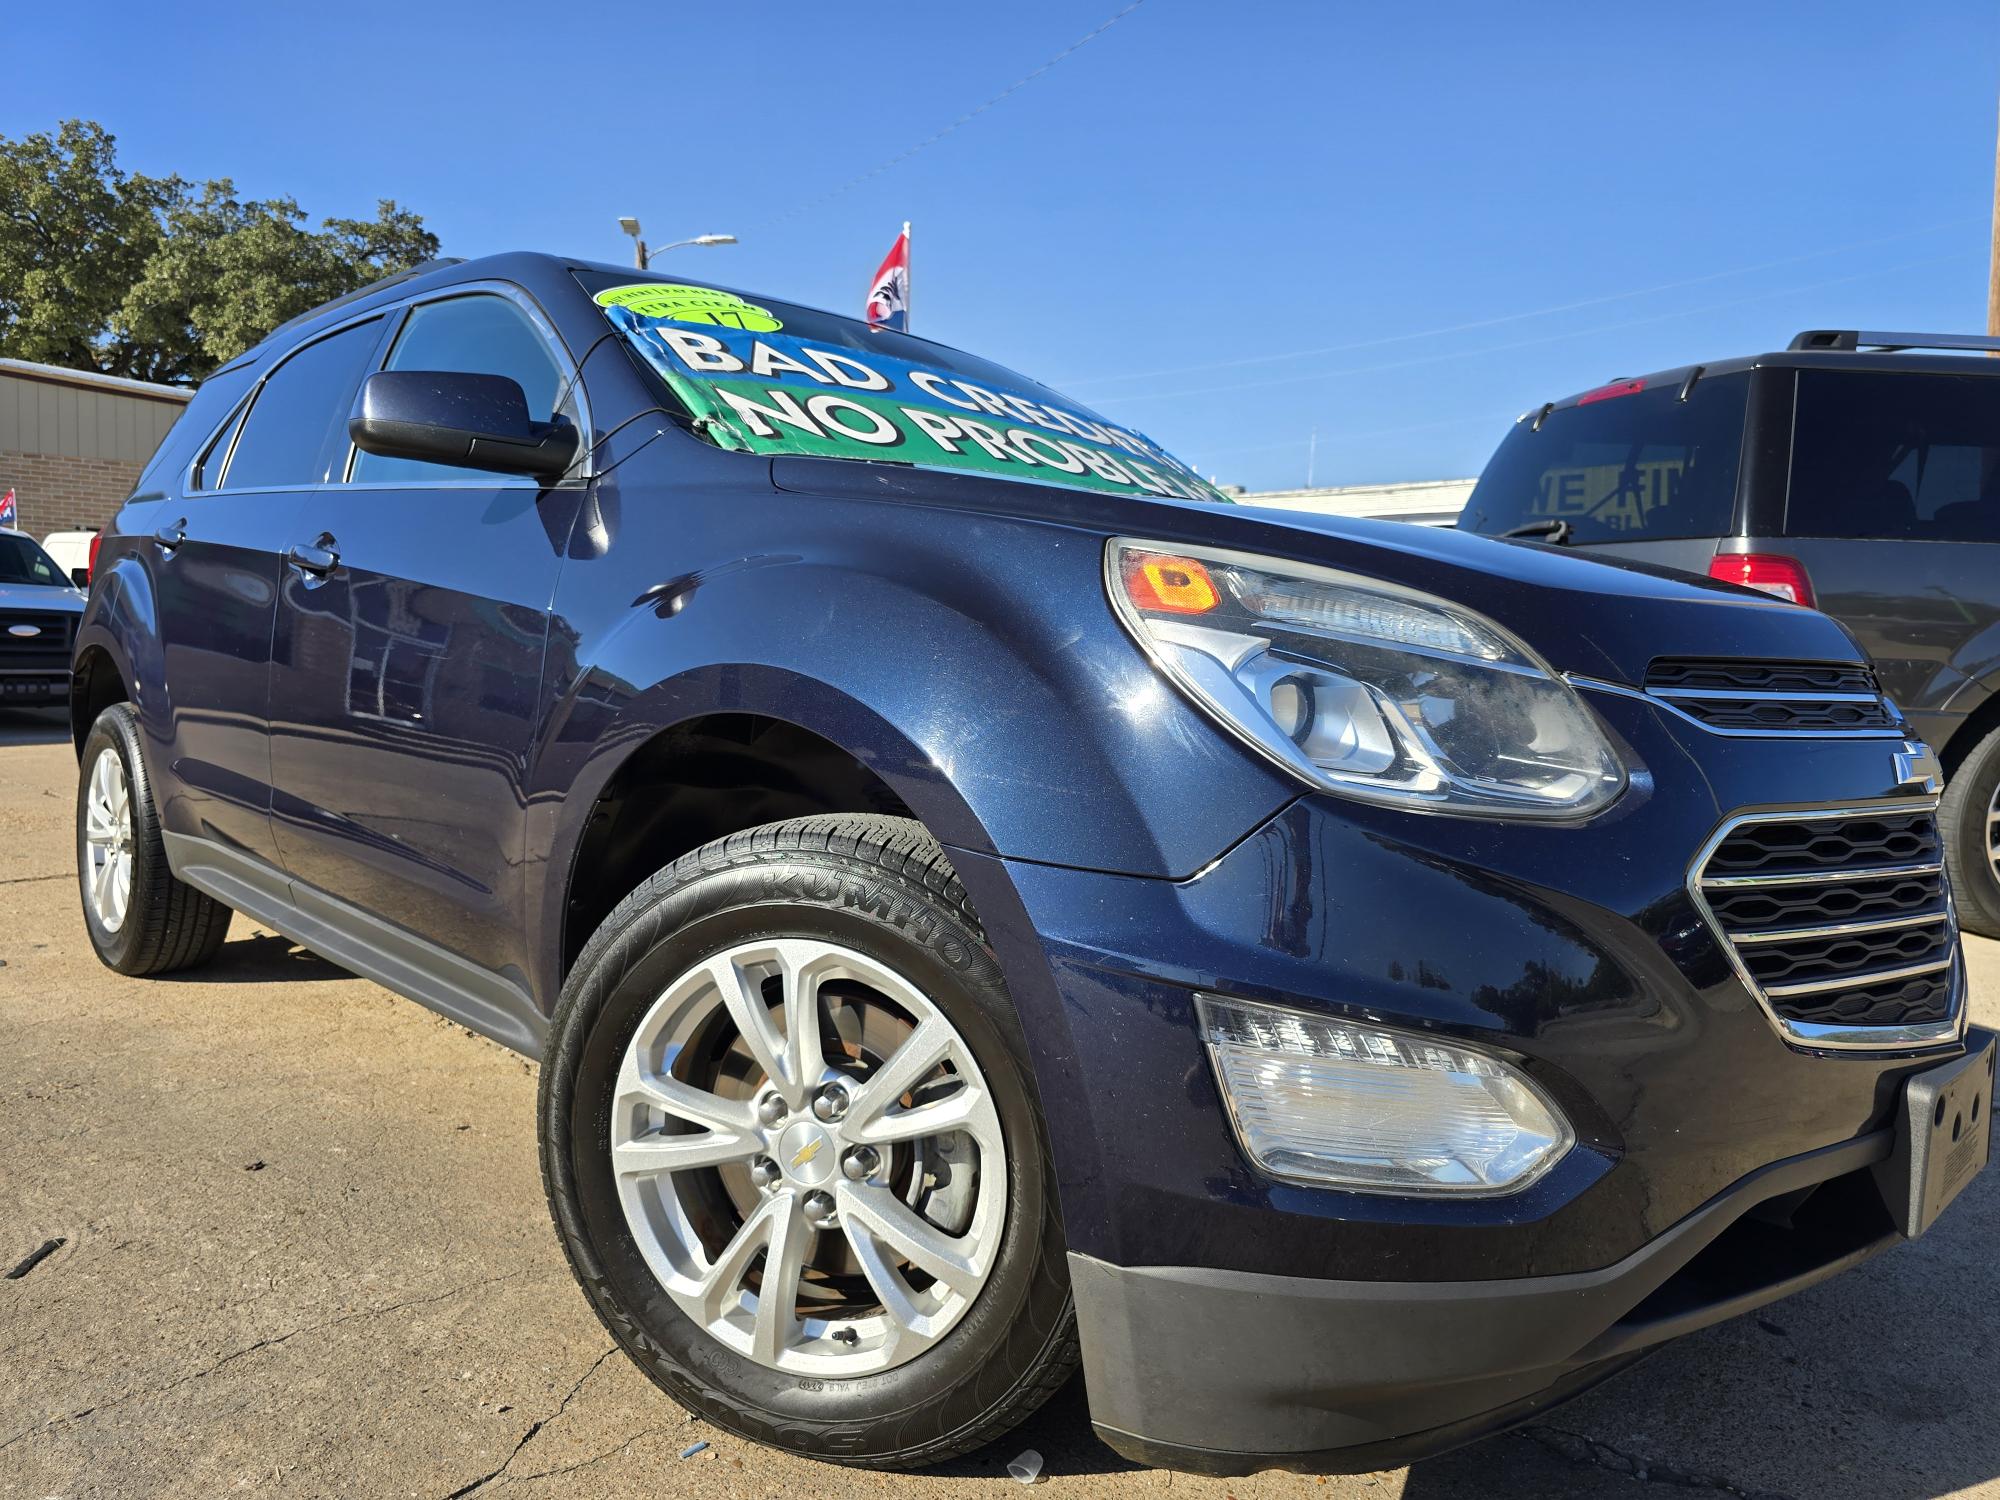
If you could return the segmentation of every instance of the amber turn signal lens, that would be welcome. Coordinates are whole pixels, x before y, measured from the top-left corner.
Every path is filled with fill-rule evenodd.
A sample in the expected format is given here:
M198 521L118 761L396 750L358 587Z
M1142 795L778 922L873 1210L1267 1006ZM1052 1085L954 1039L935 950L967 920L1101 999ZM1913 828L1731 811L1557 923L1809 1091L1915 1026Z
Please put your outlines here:
M1217 607L1221 597L1203 562L1189 557L1134 552L1126 554L1123 560L1125 589L1132 604L1142 611L1190 615L1209 612Z

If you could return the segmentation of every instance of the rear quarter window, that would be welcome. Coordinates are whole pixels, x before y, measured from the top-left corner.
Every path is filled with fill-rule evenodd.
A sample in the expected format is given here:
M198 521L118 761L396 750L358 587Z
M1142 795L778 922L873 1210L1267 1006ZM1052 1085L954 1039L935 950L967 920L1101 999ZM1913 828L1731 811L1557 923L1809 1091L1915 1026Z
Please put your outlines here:
M1679 382L1552 411L1537 430L1530 418L1519 421L1484 470L1459 520L1459 528L1495 536L1541 521L1566 520L1573 543L1655 540L1728 535L1734 530L1735 499L1748 387L1747 372L1698 381L1683 401Z
M1799 371L1786 533L1801 537L2000 542L2000 380L1994 377L1808 369Z

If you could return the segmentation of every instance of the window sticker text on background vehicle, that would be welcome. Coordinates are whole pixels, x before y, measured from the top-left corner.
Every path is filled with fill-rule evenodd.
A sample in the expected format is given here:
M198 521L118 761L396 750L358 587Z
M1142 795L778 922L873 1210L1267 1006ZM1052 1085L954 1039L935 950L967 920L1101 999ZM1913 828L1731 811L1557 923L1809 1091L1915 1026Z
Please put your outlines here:
M781 333L744 331L715 321L644 316L621 295L633 288L612 288L596 296L611 320L681 398L713 441L724 447L754 452L883 461L976 472L1107 492L1214 501L1228 498L1148 439L1073 410L884 354L856 355Z
M1685 462L1679 458L1622 465L1615 464L1552 470L1543 473L1538 501L1532 509L1532 515L1563 518L1592 515L1613 531L1643 531L1647 519L1656 509L1672 505L1685 470Z

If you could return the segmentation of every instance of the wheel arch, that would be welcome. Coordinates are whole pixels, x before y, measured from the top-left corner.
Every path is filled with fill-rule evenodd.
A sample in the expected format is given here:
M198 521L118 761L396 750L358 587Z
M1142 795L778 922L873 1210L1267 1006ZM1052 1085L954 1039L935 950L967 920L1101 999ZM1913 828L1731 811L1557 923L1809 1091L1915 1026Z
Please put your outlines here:
M2000 728L2000 692L1989 682L1982 701L1960 721L1945 744L1937 749L1948 776L1957 770L1975 747L1991 733Z
M142 735L142 744L157 731L157 714L166 704L166 686L160 653L157 611L149 577L136 557L128 553L114 559L104 558L79 627L72 657L72 688L69 711L73 744L79 757L91 725L104 708L121 701L133 703L149 733Z
M657 869L706 842L762 824L815 813L876 812L913 818L942 844L990 854L994 846L983 824L935 761L884 718L838 689L779 668L712 668L666 683L638 697L596 737L596 747L566 788L543 858L560 879L546 882L541 914L549 966L536 987L548 1009L587 938L618 901Z
M889 783L858 756L816 730L770 714L723 710L699 714L654 729L617 762L575 828L563 886L559 977L565 977L591 935L616 904L654 872L704 844L762 825L822 813L882 813L927 823Z

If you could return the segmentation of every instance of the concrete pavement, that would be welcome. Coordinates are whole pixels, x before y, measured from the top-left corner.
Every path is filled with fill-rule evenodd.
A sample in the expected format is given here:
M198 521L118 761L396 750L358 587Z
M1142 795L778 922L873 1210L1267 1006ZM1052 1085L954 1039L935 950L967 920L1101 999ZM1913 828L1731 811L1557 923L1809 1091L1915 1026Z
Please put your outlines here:
M218 962L185 978L134 982L101 969L81 932L70 847L74 764L61 716L0 711L0 1271L54 1237L64 1245L18 1280L0 1280L0 1496L270 1495L552 1496L951 1496L1010 1492L1004 1461L1031 1445L1046 1455L1049 1496L1640 1496L1647 1487L1821 1499L2000 1494L2000 1422L1989 1384L2000 1348L2000 1169L1987 1173L1931 1234L1819 1289L1679 1343L1532 1428L1402 1472L1322 1479L1278 1473L1225 1482L1132 1467L1095 1442L1075 1385L1010 1441L937 1472L886 1476L807 1463L744 1443L684 1415L617 1353L571 1282L547 1219L536 1171L532 1065L239 919ZM1972 941L1977 1016L2000 1021L2000 944Z

